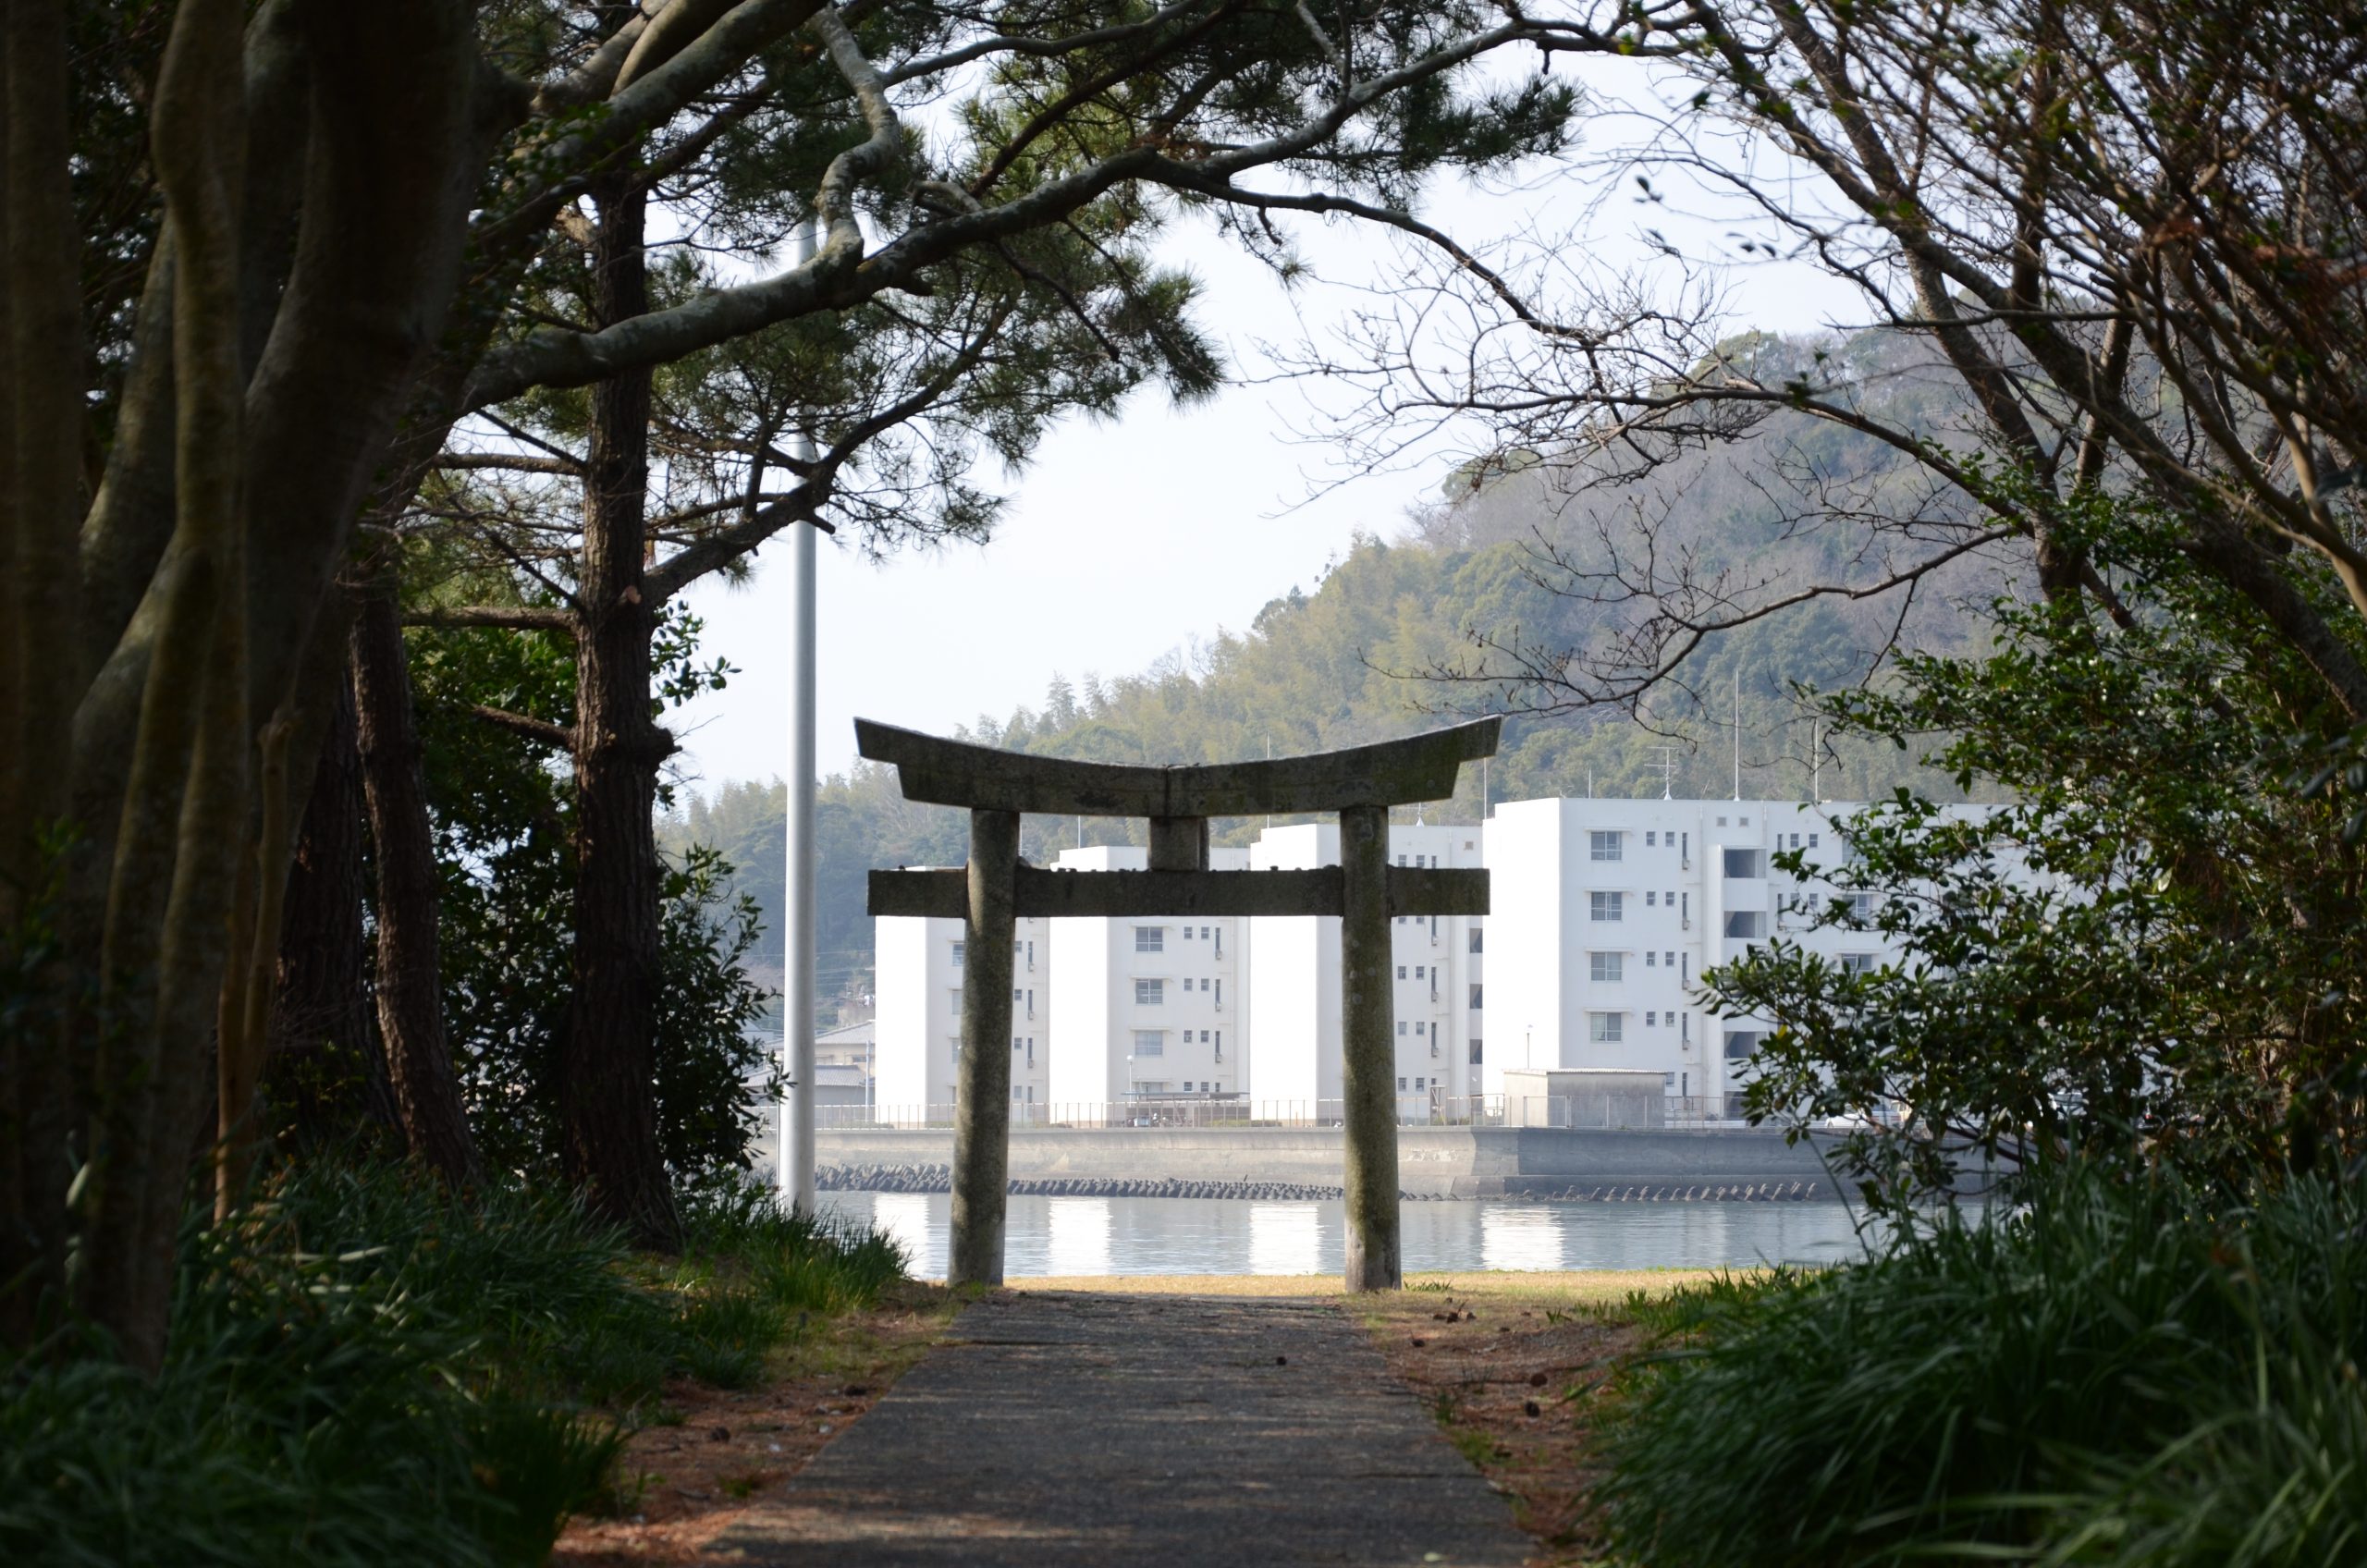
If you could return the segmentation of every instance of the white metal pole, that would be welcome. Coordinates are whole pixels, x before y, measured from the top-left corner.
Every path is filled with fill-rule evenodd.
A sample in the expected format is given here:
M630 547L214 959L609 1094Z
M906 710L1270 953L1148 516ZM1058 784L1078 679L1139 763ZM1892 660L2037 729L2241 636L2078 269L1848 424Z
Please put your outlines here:
M784 947L786 979L784 1047L788 1097L781 1118L780 1189L794 1212L816 1214L816 543L817 528L801 521L792 528L791 648L793 671L787 789ZM798 231L799 263L811 262L817 247L815 219L810 215ZM792 443L793 455L809 463L816 455L810 438L802 429Z

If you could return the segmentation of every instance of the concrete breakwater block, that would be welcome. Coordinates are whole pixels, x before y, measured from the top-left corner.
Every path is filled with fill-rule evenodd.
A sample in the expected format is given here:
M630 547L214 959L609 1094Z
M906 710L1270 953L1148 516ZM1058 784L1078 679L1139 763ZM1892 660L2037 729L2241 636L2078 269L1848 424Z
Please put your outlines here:
M1272 1182L1064 1177L1012 1179L1007 1188L1014 1195L1257 1199L1274 1201L1323 1201L1342 1198L1340 1186ZM1810 1180L1717 1184L1589 1184L1548 1191L1530 1190L1506 1196L1516 1200L1612 1203L1804 1201L1822 1196L1821 1184ZM950 1167L942 1164L866 1165L825 1165L816 1170L816 1188L825 1191L939 1194L950 1192ZM1453 1201L1442 1194L1400 1193L1405 1202Z

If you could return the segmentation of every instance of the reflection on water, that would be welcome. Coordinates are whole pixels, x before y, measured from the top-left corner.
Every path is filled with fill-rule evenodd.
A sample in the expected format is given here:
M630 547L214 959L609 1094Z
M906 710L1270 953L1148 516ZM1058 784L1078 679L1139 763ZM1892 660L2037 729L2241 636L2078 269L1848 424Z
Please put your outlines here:
M1834 1263L1862 1253L1849 1207L1838 1203L1549 1203L1505 1199L1405 1204L1401 1211L1404 1264L1408 1271L1592 1269ZM1327 1274L1343 1267L1343 1220L1338 1201L1012 1196L1009 1201L1005 1262L1009 1277L1152 1274ZM950 1199L943 1194L824 1193L824 1210L860 1223L877 1225L905 1243L916 1275L942 1278L946 1268Z

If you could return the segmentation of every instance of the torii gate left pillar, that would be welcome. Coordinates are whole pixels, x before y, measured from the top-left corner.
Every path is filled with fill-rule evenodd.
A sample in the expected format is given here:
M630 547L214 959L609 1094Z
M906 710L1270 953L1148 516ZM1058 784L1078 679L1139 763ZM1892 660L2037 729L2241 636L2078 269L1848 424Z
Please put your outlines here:
M949 1282L1001 1283L1007 1187L1014 923L1019 916L1332 915L1342 918L1343 1172L1347 1239L1344 1279L1351 1291L1393 1289L1402 1284L1389 922L1396 914L1485 914L1489 904L1486 871L1392 867L1386 851L1389 806L1451 796L1461 763L1493 754L1501 720L1488 719L1406 740L1325 753L1224 766L1161 768L1103 765L994 751L858 719L860 754L895 765L907 799L971 809L971 850L963 871L872 872L871 913L962 918L966 928ZM1208 868L1210 817L1338 812L1342 864L1310 870L1213 873ZM1050 872L1024 865L1018 855L1020 813L1140 816L1149 820L1149 869L1139 872Z

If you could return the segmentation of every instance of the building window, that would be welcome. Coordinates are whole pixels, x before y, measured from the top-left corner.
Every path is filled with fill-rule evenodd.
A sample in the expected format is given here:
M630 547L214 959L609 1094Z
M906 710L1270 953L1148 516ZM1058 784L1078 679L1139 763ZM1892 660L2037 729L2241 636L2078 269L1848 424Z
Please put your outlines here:
M1476 1066L1482 1065L1483 1043L1480 1037L1473 1037L1469 1043L1469 1064Z
M1211 982L1208 977L1202 977L1199 982L1199 989L1203 992L1209 992Z
M1404 1021L1399 1021L1396 1024L1396 1033L1402 1038L1407 1035L1407 1023Z
M1398 1090L1401 1094L1406 1091L1408 1082L1404 1076L1399 1076L1396 1081Z
M1426 966L1417 964L1414 968L1414 977L1417 979L1425 978Z
M1218 1008L1221 1009L1221 978L1215 980L1214 988L1214 1003Z
M1134 983L1136 1005L1164 1005L1164 981L1157 978L1137 978Z
M961 1039L957 1036L949 1038L950 1056L958 1062L961 1052Z
M963 993L959 988L949 992L950 1012L954 1016L960 1016L962 1010L962 1000Z
M1475 983L1469 986L1469 999L1468 1006L1471 1011L1481 1011L1483 1006L1483 985Z
M1416 1091L1423 1091L1427 1086L1427 1081L1425 1076L1416 1076L1414 1080L1414 1087Z
M1655 907L1657 900L1657 892L1648 889L1646 897L1647 908Z
M1624 980L1624 954L1613 951L1594 951L1589 954L1590 979L1596 983L1615 983Z
M1602 1044L1620 1043L1623 1039L1623 1014L1613 1011L1589 1012L1589 1038L1592 1043Z
M1221 1030L1214 1032L1214 1049L1217 1060L1221 1060L1222 1042Z
M1188 941L1194 938L1194 928L1187 925L1182 928L1183 938Z
M1798 833L1795 832L1789 835L1788 847L1797 851L1801 846L1801 837Z
M1590 860L1597 862L1617 862L1622 860L1622 834L1617 831L1591 830L1589 834Z
M1211 930L1208 927L1202 927L1200 930L1200 936L1203 940L1210 939L1211 936Z
M1396 977L1401 981L1406 979L1408 973L1406 965L1401 964L1396 967Z
M1645 835L1646 847L1656 847L1656 833L1648 829Z
M1870 952L1845 952L1840 955L1841 971L1846 974L1870 974L1875 968L1876 955Z
M1817 833L1812 832L1808 835L1808 847L1815 848L1820 846L1820 839Z
M1134 930L1134 949L1138 952L1156 953L1164 951L1164 926L1136 926Z
M1728 817L1722 815L1716 818L1716 825L1721 827L1725 827L1728 824Z
M1723 852L1723 873L1726 877L1734 879L1755 879L1764 876L1762 851L1753 849L1738 849L1727 848Z
M1648 1010L1646 1016L1647 1028L1658 1026L1658 1013Z
M1648 950L1646 954L1647 968L1656 967L1657 951Z
M964 963L966 945L964 941L957 940L950 943L950 967L957 971L963 969Z
M1728 938L1742 939L1759 939L1764 937L1765 916L1763 912L1748 911L1736 911L1726 913L1724 924L1724 934Z
M1664 954L1664 967L1675 967L1677 963L1677 954L1673 951L1669 951Z
M1756 1052L1762 1037L1759 1032L1730 1030L1723 1034L1723 1056L1729 1061L1745 1061Z
M1680 974L1681 985L1689 986L1689 965L1690 954L1684 955L1680 962L1681 975Z
M1876 907L1876 895L1870 892L1853 892L1846 895L1851 919L1861 922L1870 921L1874 917Z
M1160 1031L1134 1031L1134 1054L1137 1057L1162 1057L1164 1048L1164 1033Z
M1401 853L1396 856L1395 864L1402 868L1408 866L1408 855Z
M1590 892L1590 918L1596 922L1616 923L1624 920L1624 894L1616 891L1598 891Z
M1483 929L1476 925L1469 930L1467 951L1472 954L1480 954L1483 950Z

